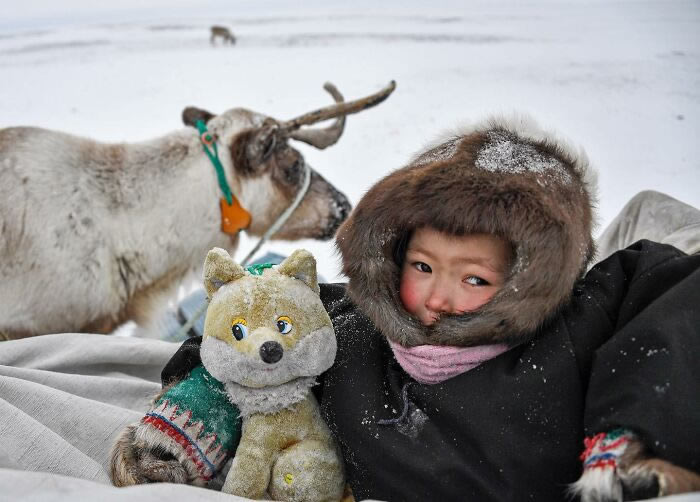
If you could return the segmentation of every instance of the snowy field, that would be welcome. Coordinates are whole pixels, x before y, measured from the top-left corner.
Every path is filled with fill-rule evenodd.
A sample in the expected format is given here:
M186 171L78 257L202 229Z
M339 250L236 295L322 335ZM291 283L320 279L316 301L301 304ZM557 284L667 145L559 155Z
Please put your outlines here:
M61 130L107 142L141 141L181 128L180 113L187 104L217 112L240 105L284 120L330 103L321 85L329 79L350 99L374 92L394 78L398 90L381 106L349 118L343 138L325 152L298 144L306 159L355 203L375 180L406 162L421 146L446 130L493 112L523 111L584 147L600 172L600 221L602 229L634 193L651 187L700 207L700 2L694 1L448 1L352 1L146 1L31 0L3 3L0 19L0 126L30 125ZM304 246L317 255L320 273L328 280L340 280L338 261L331 243L305 242L273 243L266 248L285 253ZM210 46L208 28L213 23L230 26L239 40L235 47ZM245 239L237 255L240 260L254 243Z

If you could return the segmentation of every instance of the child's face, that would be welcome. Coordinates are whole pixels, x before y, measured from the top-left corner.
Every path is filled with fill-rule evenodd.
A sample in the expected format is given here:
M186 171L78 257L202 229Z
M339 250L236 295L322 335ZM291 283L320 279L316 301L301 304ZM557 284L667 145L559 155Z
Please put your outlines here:
M506 271L511 261L511 251L506 241L496 236L488 234L472 234L464 236L449 235L430 228L420 228L414 232L409 242L401 273L400 290L400 298L406 310L415 316L425 325L434 324L442 313L458 314L474 310L486 303L503 285Z

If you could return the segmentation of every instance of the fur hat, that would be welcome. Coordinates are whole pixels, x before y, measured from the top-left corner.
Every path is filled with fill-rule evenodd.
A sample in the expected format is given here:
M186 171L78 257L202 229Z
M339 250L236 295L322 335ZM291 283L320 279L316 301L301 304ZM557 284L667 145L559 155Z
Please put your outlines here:
M582 274L594 254L592 234L595 179L584 152L575 150L551 133L546 133L529 119L519 117L514 119L492 118L457 134L424 151L405 167L386 176L370 189L338 232L335 242L342 256L344 272L349 278L348 294L386 337L405 346L427 344L469 346L491 343L516 344L528 339L570 296L574 283ZM403 308L399 295L400 270L406 243L412 231L421 227L430 227L451 234L489 233L502 237L512 245L514 258L503 288L485 305L473 312L441 316L440 321L429 327L424 326Z

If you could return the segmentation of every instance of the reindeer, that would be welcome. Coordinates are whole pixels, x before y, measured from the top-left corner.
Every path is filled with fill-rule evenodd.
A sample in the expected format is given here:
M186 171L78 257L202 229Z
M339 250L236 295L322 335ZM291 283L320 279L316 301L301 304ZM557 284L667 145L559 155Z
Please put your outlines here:
M232 45L236 44L236 39L228 27L215 25L210 28L211 33L210 37L210 41L211 45L214 45L216 39L221 38L223 44L228 43Z
M209 248L223 247L233 254L239 241L236 229L223 233L221 190L215 169L202 146L203 137L217 144L224 175L235 201L250 218L246 231L255 237L263 234L296 196L301 185L310 178L306 194L288 220L271 238L290 240L306 238L330 239L351 208L347 198L307 165L301 154L288 143L292 138L322 149L336 143L344 130L345 116L372 107L384 100L396 88L393 80L384 90L348 103L331 83L324 86L337 103L284 122L240 107L216 115L195 107L186 107L182 114L184 124L208 129L203 135L190 126L147 142L108 144L55 131L29 127L0 128L0 340L61 332L109 333L128 319L145 326L185 277L198 271ZM328 119L336 120L327 128L301 128Z

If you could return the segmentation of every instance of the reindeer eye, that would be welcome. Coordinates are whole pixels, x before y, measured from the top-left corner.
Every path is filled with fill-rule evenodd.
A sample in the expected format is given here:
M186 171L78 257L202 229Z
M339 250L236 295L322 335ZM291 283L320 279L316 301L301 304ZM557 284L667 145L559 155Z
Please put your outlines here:
M280 316L277 321L277 328L281 334L287 334L291 331L293 326L289 317L285 316Z
M285 175L286 179L289 184L294 185L299 182L302 166L303 168L302 160L296 159L290 166L285 169Z
M248 332L247 322L243 318L238 318L233 321L232 326L232 333L235 339L239 341L247 336Z

